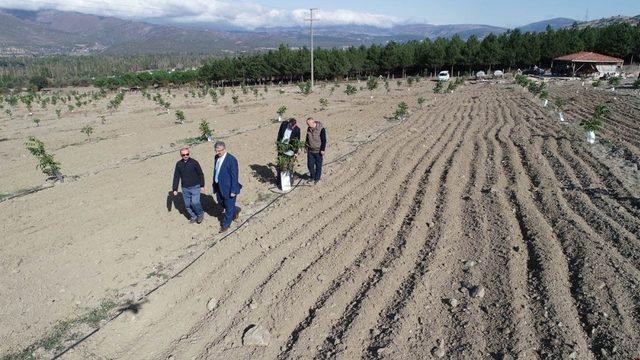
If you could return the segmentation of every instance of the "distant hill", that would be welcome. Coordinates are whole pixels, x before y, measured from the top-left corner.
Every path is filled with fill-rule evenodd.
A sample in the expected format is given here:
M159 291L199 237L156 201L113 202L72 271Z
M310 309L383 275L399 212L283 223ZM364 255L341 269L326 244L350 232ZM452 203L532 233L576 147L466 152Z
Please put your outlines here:
M86 14L77 12L50 10L32 11L0 9L0 56L59 54L85 54L98 53L128 55L155 53L197 53L217 55L246 53L276 48L280 44L287 44L292 47L308 46L308 27L288 27L261 28L250 31L234 30L228 27L222 28L205 24L189 24L178 26L161 23L153 23ZM361 25L321 26L315 28L315 45L323 48L383 44L392 41L402 42L443 37L448 38L457 35L464 39L474 35L481 39L491 33L501 34L509 29L488 25L468 24L435 25L427 24L406 24L385 28ZM523 31L544 31L548 25L555 29L574 25L573 19L555 18L518 27ZM640 22L640 16L604 19L580 24L578 26L603 26L615 21Z
M628 16L617 16L599 19L588 21L578 23L578 28L584 28L589 26L592 27L602 27L618 23L624 22L629 24L633 26L640 24L640 15L632 17Z
M547 26L549 26L554 30L572 26L573 24L577 22L576 20L567 18L552 18L554 19L545 20L525 25L517 28L523 32L541 32L546 30Z

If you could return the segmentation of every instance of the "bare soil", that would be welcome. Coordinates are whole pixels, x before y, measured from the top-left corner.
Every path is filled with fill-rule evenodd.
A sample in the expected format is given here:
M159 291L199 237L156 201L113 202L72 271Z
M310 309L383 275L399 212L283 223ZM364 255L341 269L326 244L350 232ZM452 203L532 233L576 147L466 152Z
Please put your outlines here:
M272 86L263 100L242 94L239 107L232 105L229 90L216 106L207 99L184 99L185 90L175 91L174 109L184 109L188 122L182 126L139 94L126 94L122 107L101 124L93 109L65 115L61 121L43 113L41 126L35 127L24 113L17 120L0 119L4 141L0 141L1 192L12 193L42 184L42 177L22 144L28 135L40 137L62 163L68 182L1 202L0 307L0 355L14 354L52 333L61 320L78 318L110 299L128 307L114 307L97 326L77 325L77 336L68 336L52 349L35 349L36 357L50 357L99 326L99 330L62 357L67 358L213 359L364 358L519 358L633 359L640 356L640 178L639 167L640 97L630 89L613 92L582 88L577 82L550 84L551 96L579 93L566 107L567 123L559 123L554 112L511 81L469 83L450 94L433 94L431 81L397 88L393 80L390 95L383 89L346 96L343 85L330 95L330 84L305 97L289 86L282 95ZM211 198L205 198L208 215L203 225L190 225L167 198L181 139L196 135L199 118L206 118L240 161L243 192L238 200L246 223L228 237L217 235L217 210ZM248 218L277 197L272 167L277 123L271 122L279 105L286 105L301 122L310 115L326 124L330 143L323 180L316 186L299 186L252 218ZM608 103L613 111L597 144L589 145L577 124L599 102ZM242 335L254 323L270 331L268 347L243 346ZM211 144L194 145L192 153L203 165L209 190L212 168ZM402 123L387 120L400 100L410 104L410 116ZM79 129L89 123L97 130L87 142ZM329 99L328 110L320 110L319 98ZM422 110L415 104L420 95L427 100ZM304 158L298 172L304 173Z

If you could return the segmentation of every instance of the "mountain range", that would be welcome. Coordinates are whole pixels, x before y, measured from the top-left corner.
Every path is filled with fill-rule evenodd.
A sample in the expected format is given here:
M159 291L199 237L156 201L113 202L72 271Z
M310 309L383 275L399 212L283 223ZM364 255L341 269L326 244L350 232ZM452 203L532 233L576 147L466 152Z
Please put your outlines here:
M199 25L176 26L93 15L76 12L51 10L32 11L0 9L0 56L20 56L62 54L88 54L97 53L123 55L159 53L203 53L217 55L246 53L275 48L280 44L296 47L308 46L308 27L282 27L260 28L249 31L233 31ZM500 34L509 29L487 25L465 24L443 25L417 24L406 24L385 28L357 25L314 27L316 47L340 47L381 44L391 41L421 40L425 38L449 37L457 35L465 39L472 35L482 38L491 33ZM565 18L555 18L518 27L523 31L543 31L549 26L554 29L572 26L577 21ZM617 17L612 20L603 19L593 25L606 24L611 21L640 22L640 16L634 17Z

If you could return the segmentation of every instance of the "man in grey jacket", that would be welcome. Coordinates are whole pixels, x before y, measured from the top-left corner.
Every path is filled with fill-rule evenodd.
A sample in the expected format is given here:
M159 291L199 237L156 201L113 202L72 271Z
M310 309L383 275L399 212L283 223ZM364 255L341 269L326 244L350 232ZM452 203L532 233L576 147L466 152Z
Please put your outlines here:
M317 184L321 178L323 158L326 148L326 131L322 123L310 117L306 121L308 126L305 143L307 154L308 167L310 176L310 180Z

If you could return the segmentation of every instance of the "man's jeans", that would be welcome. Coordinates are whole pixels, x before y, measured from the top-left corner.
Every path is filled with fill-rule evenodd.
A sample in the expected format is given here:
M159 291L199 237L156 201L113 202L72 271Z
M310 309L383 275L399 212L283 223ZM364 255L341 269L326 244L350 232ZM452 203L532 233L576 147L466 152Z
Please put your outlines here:
M203 215L204 213L203 209L200 202L200 187L201 186L197 185L192 187L183 187L182 190L183 199L185 204L185 207L189 215L191 220L195 219Z
M308 152L307 155L308 164L308 168L311 179L315 181L319 181L321 177L322 169L323 156L319 153L314 153Z

